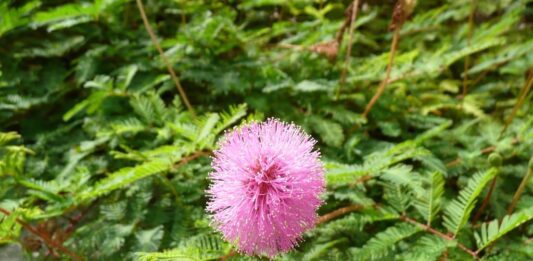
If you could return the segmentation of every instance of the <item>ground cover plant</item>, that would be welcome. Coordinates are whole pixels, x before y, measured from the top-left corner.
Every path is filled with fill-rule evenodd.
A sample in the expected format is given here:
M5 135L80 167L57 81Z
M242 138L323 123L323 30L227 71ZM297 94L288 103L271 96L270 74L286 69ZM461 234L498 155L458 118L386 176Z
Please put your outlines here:
M531 260L533 256L533 181L533 111L531 104L533 77L533 0L343 0L240 0L203 1L199 0L78 0L1 0L0 5L0 259L61 260L307 260ZM294 123L317 142L325 183L314 226L306 230L291 251L273 254L271 242L265 251L244 251L217 230L208 206L212 196L213 158L225 133L273 118Z

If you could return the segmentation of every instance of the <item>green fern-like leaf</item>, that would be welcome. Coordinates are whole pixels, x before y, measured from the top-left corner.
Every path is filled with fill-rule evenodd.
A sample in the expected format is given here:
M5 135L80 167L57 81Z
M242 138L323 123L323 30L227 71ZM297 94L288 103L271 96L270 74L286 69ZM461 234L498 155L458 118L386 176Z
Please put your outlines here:
M9 243L15 241L19 236L21 230L21 226L17 221L18 215L14 213L11 214L6 216L4 213L0 212L0 244L5 243Z
M228 110L223 112L219 113L220 119L219 123L216 126L214 130L214 134L218 134L235 123L240 119L246 115L247 105L245 104L239 104L241 105L234 106L230 106Z
M435 235L429 234L421 237L414 242L412 247L408 249L401 255L396 260L415 261L420 261L437 260L447 248L455 246L455 241L447 241Z
M359 188L338 188L335 190L330 192L334 199L341 200L348 200L356 204L369 207L375 204L374 200L373 200L369 197L366 195L364 190Z
M431 223L433 219L440 210L441 206L441 201L444 190L445 181L443 175L438 172L433 172L427 183L428 183L429 187L426 192L419 195L414 202L414 206L420 213L427 222L428 226Z
M478 252L482 250L503 236L507 233L533 218L533 207L527 209L511 215L506 215L501 221L498 219L491 221L492 222L482 224L481 228L479 232L474 234L478 248Z
M395 244L415 234L420 231L420 228L406 223L401 223L394 226L388 228L384 231L378 233L372 238L361 248L354 251L354 257L360 259L364 259L377 260L387 255L390 251L395 249Z
M343 130L341 125L333 121L321 117L319 116L313 115L308 118L312 128L315 132L319 134L323 142L331 146L341 146L344 141L344 135Z
M360 165L351 165L343 164L335 162L325 162L326 175L327 183L331 185L336 184L342 184L347 182L356 180L359 177L366 175L369 171L369 170Z
M19 207L11 211L11 212L8 216L5 212L0 212L0 244L7 243L16 242L21 232L22 226L19 220L30 219L36 216L41 213L40 209L36 208L31 209L23 208ZM10 204L15 202L5 202L0 202L0 206L4 208L7 207L9 208L9 205L16 206L16 204Z
M0 132L0 148L9 142L20 138L20 136L18 133L14 132Z
M140 252L136 253L137 258L141 261L175 260L189 260L193 261L210 260L214 260L221 257L228 250L228 246L221 240L219 236L210 234L203 234L192 238L183 243L177 248L160 252L154 252L150 253L144 252Z
M206 143L210 142L205 140L209 138L213 138L212 132L213 133L215 127L220 118L219 114L214 113L210 113L200 119L198 124L199 128L198 133L195 140L195 143L201 143L201 147L205 146Z
M20 135L15 132L0 132L0 176L7 175L22 175L24 171L24 165L26 158L26 154L33 154L33 151L23 146L7 145L9 143L20 138Z
M78 196L76 201L84 201L89 200L110 192L114 190L125 186L143 178L160 173L170 168L171 164L168 160L158 159L138 165L134 167L127 167L119 170L111 174L106 178L98 182L95 186L79 195Z
M397 220L400 216L396 212L389 208L384 207L377 210L371 209L366 210L361 213L352 214L327 223L323 225L312 231L308 232L309 235L319 234L324 237L334 237L334 236L344 232L348 229L354 233L360 231L367 225L382 221Z
M415 196L420 196L426 192L422 188L419 176L412 172L412 167L408 165L402 164L398 164L383 171L385 173L380 176L381 179L386 180L390 184L400 185L408 188Z
M455 237L467 222L474 207L478 197L487 183L498 174L497 168L491 168L489 170L475 174L468 182L467 186L460 192L459 196L448 205L445 210L444 225Z
M319 260L322 258L336 245L347 241L344 237L340 239L334 240L321 244L317 244L312 248L306 252L302 259L305 260Z
M416 143L412 141L406 141L389 148L385 150L376 152L368 156L365 160L364 164L360 165L348 165L336 163L326 163L326 178L329 185L341 185L346 183L355 181L359 177L366 175L378 176L383 173L384 170L393 165L408 159L412 159L430 154L426 149L418 147Z

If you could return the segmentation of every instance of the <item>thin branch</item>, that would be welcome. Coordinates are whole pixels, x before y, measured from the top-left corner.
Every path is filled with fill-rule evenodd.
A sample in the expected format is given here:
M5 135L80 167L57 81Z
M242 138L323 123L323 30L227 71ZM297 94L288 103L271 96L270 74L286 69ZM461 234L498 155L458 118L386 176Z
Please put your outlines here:
M311 46L305 46L289 44L285 44L283 43L275 45L276 48L280 48L289 49L296 51L307 51L316 53L320 55L326 56L330 62L335 61L338 55L339 47L342 41L346 30L350 27L350 35L352 35L353 24L353 20L355 20L356 12L353 12L354 7L356 10L358 5L353 3L360 0L354 0L346 9L344 14L345 18L341 26L336 33L335 39L329 41L317 43ZM350 39L350 43L352 42ZM354 16L354 18L351 17Z
M468 24L467 41L467 47L470 46L471 42L473 28L474 22L474 16L476 8L476 0L471 0L471 4L470 9ZM471 61L470 54L465 57L464 69L463 78L463 86L462 95L463 99L466 95L468 90L468 74L467 72L470 66Z
M507 214L510 215L513 211L523 192L530 178L533 174L533 158L531 158L526 175L525 175L520 184L514 195L512 200L507 210Z
M429 225L423 224L419 222L404 215L400 217L400 220L416 225L422 228L426 231L436 235L446 240L456 242L458 247L464 251L469 254L477 260L479 260L479 258L475 252L460 243L456 241L456 239L452 237L430 227ZM346 207L340 208L322 216L317 220L317 225L327 222L333 219L348 213L360 210L364 208L363 206L359 205L351 205Z
M459 157L447 163L446 166L448 168L454 167L462 162L462 159ZM496 146L490 146L480 150L481 155L482 154L487 154L492 152L496 150ZM518 143L520 141L519 138L514 138L511 142L512 145L514 145Z
M400 27L397 27L394 32L393 39L391 45L391 49L384 79L381 82L376 93L375 94L367 105L362 115L364 119L365 118L366 118L371 109L376 102L384 91L389 81L391 71L394 60L396 53L398 43L400 36Z
M208 156L212 155L213 152L211 151L198 151L188 156L183 158L177 163L172 167L175 169L179 168L184 165L185 165L191 161L202 156Z
M403 221L413 224L422 228L426 231L440 237L441 238L445 240L450 241L456 242L457 246L464 251L469 254L475 259L478 260L480 259L476 253L476 252L468 248L462 244L456 241L456 239L439 231L434 229L427 225L419 222L406 216L402 216L400 219Z
M523 104L531 87L533 84L533 68L529 70L529 76L520 92L518 101L516 103L511 113L507 119L506 119L504 127L500 133L499 137L501 137L507 129L511 122L512 122L518 111Z
M324 215L319 217L316 223L316 225L318 225L329 221L338 217L346 214L352 212L360 210L364 208L364 206L360 205L348 205L350 206L343 207L335 210Z
M352 17L353 3L352 1L352 4L346 9L344 14L345 18L343 22L343 23L339 29L336 34L335 41L340 45L344 37L345 32L348 28L349 27L352 20L351 17Z
M353 36L355 25L355 21L357 17L358 10L359 4L359 0L355 0L352 2L352 6L350 22L349 36L348 41L346 54L344 67L343 67L340 78L339 83L339 87L337 91L335 99L338 101L341 90L345 83L347 71L348 67L350 63L351 53L353 40ZM340 46L340 41L339 44Z
M471 223L475 225L481 216L489 202L490 199L495 187L497 179L497 175L496 177L494 177L491 183L489 190L487 194L483 200L482 204L474 216L474 217Z
M385 75L378 88L375 94L367 105L362 115L363 118L367 118L367 116L373 106L377 101L384 91L386 87L389 82L390 75L396 54L398 44L400 37L400 31L408 15L409 15L407 9L409 9L408 6L404 0L398 0L394 8L390 25L388 30L393 30L394 33L390 49L389 57L386 70Z
M185 92L176 74L169 61L165 55L159 43L155 34L152 29L145 12L145 9L141 0L136 0L138 8L142 18L145 27L147 31L161 58L166 65L167 69L171 76L182 99L188 109L194 118L195 116L195 112L189 101Z
M232 257L238 254L235 250L231 249L230 250L226 255L223 256L218 260L222 261L226 261L230 259Z
M183 158L177 163L173 166L173 169L177 169L185 165L191 161L198 158L202 156L207 156L212 154L212 152L210 151L198 151L188 156ZM172 183L165 173L161 173L160 177L164 185L167 186L177 201L179 200L179 195L176 189L172 184Z
M83 260L81 257L74 253L69 250L60 243L54 240L47 234L40 231L24 221L16 217L16 221L31 233L42 239L43 242L51 249L55 249L59 250L69 256L74 260L78 261L79 260ZM3 208L0 208L0 212L7 216L11 215L11 212Z

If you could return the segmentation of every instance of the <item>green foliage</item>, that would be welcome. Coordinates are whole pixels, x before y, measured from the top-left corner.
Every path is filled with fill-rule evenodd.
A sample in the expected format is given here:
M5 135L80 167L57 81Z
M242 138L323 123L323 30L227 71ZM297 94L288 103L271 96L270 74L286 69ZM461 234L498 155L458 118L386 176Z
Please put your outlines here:
M420 213L429 226L435 217L441 209L441 203L444 190L445 181L443 175L439 172L433 172L430 177L426 178L424 182L428 188L424 191L418 195L417 200L412 204Z
M533 219L533 208L529 208L515 214L504 216L502 220L494 220L488 223L482 224L480 232L475 234L476 241L478 246L478 251L480 251L487 247L498 239L504 235L517 227L523 223Z
M28 258L39 260L67 259L69 255L41 240L42 234L87 260L215 260L230 254L235 242L227 242L210 227L210 218L205 209L211 156L224 132L250 121L276 117L299 125L316 139L324 163L327 186L319 216L349 205L361 206L354 212L336 217L307 232L294 250L275 258L279 260L469 260L478 257L484 260L530 260L533 255L531 221L532 187L528 182L512 214L505 213L527 169L533 150L532 92L527 92L510 125L505 126L533 69L532 0L459 0L417 1L412 14L401 28L397 52L386 89L365 119L360 115L376 91L389 61L392 33L388 31L394 1L362 1L355 24L350 62L344 65L349 42L347 31L339 45L331 44L345 20L345 12L351 1L300 0L190 1L142 1L151 24L196 113L185 110L176 86L144 27L135 0L22 1L0 0L0 209L0 252L6 244L19 244ZM473 218L490 189L491 194L475 225ZM336 54L328 58L318 50L326 44ZM235 254L229 260L255 260L263 258ZM476 3L471 35L468 22L472 3ZM501 154L501 164L491 164L490 153ZM24 227L23 223L37 229L39 236ZM340 89L344 67L347 79ZM466 94L462 91L465 78Z
M390 250L394 248L395 244L419 232L419 229L410 224L400 223L398 225L389 227L384 231L378 233L363 246L359 250L354 251L353 255L359 258L373 260L378 260L387 256Z
M494 178L497 173L497 169L491 168L489 170L475 174L468 182L467 186L460 192L459 196L455 199L446 207L445 212L444 225L450 233L452 233L455 237L467 222L478 198L486 184Z
M221 241L219 235L211 235L208 234L204 235L199 235L183 243L177 248L158 253L137 253L137 257L142 261L171 260L213 260L222 257L228 249L224 242Z
M421 237L414 242L412 248L406 250L399 259L402 260L437 260L444 252L448 247L454 247L454 244L444 240L438 236L432 235L426 235Z

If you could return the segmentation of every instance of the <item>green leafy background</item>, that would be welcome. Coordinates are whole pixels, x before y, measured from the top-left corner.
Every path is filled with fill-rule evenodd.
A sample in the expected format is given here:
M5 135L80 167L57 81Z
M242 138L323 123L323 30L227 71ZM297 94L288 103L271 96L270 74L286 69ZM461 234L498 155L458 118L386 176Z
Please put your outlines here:
M511 216L506 211L524 176L532 170L527 164L533 154L533 116L531 93L523 93L533 72L533 0L443 0L417 1L412 13L400 30L399 43L388 86L367 117L360 116L383 78L390 53L392 34L388 29L395 0L361 1L352 41L349 64L344 64L349 39L347 30L333 58L317 51L317 44L332 42L343 23L351 1L303 0L228 0L222 1L144 0L144 8L168 60L176 72L196 113L188 111L144 26L135 0L64 1L60 0L22 1L6 0L0 1L0 208L0 251L5 257L42 260L73 259L68 254L47 244L24 226L31 226L85 260L242 260L266 259L239 255L211 226L205 210L211 152L224 131L251 121L275 117L298 124L317 140L326 171L327 189L319 216L355 204L357 210L324 222L304 235L302 243L291 252L275 257L279 260L525 260L533 259L533 184L528 180ZM494 180L496 181L484 211L478 211ZM465 76L469 87L466 96L461 95ZM344 67L348 71L342 89L340 79ZM469 16L473 10L472 27L469 40Z

